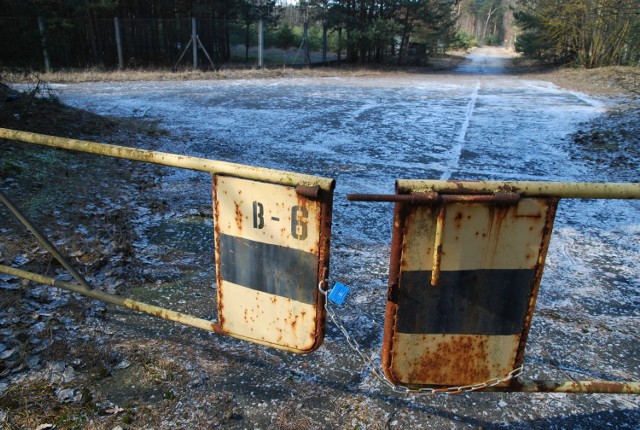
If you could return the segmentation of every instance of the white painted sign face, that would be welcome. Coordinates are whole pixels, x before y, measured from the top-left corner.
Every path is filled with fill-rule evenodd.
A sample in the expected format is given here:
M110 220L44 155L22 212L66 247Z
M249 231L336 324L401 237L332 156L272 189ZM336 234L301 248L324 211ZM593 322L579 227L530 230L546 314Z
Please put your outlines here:
M298 195L293 187L224 176L214 176L214 213L218 306L218 316L222 329L231 336L295 352L310 352L319 346L323 337L324 307L317 288L324 265L321 250L328 241L323 232L321 221L325 203Z

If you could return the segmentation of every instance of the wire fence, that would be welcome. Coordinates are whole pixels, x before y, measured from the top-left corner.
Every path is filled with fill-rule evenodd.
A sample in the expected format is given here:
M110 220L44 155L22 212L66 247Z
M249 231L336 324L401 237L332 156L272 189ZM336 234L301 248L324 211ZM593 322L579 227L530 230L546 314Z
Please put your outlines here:
M109 69L119 68L193 67L192 43L194 21L187 19L52 19L0 17L0 62L3 67L38 69L57 69L94 67ZM224 20L195 20L195 32L197 36L198 68L216 68L229 63L251 67L258 64L258 23ZM340 44L337 33L332 31L327 32L327 48L323 55L322 26L310 24L307 39L308 52L303 49L303 33L301 28L292 28L287 25L265 25L264 30L264 42L263 61L265 65L297 65L336 60L345 55L338 52Z

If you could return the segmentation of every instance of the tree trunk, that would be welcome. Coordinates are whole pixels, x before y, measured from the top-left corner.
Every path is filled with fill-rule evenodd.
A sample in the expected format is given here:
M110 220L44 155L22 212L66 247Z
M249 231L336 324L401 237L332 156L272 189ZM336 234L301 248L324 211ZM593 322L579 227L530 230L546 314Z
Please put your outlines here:
M485 43L487 30L489 23L490 19L493 14L497 9L497 7L492 9L492 7L490 7L489 10L483 31L482 43L484 44Z
M398 56L398 65L402 65L403 57L405 51L406 45L408 42L408 37L410 29L409 20L409 13L407 12L405 16L402 34L401 39Z
M337 57L337 61L340 62L342 58L342 27L339 27L338 30L338 40Z
M250 23L248 17L247 17L245 21L245 62L247 62L248 64L249 59L249 55L250 35Z
M328 33L327 23L323 21L322 38L322 61L326 66L327 60L327 31Z

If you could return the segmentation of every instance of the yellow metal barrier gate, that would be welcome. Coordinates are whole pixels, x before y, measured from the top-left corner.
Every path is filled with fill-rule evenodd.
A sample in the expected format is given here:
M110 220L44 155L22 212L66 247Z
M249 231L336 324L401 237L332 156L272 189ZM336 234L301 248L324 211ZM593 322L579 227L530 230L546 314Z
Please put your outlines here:
M297 353L308 353L319 347L323 340L325 321L324 296L318 292L317 284L328 275L331 220L334 180L325 178L166 153L49 136L0 128L0 138L113 157L211 173L213 178L215 243L218 304L218 321L210 321L137 301L93 290L54 247L20 212L4 194L0 193L0 199L77 280L78 284L65 282L0 264L0 272L73 291L107 302L210 331Z
M382 356L382 365L386 383L399 392L452 393L477 390L640 393L639 382L576 381L564 382L518 380L558 203L561 198L605 198L640 199L640 184L525 182L485 182L398 180L395 195L348 195L349 200L396 202L394 220ZM0 138L205 172L212 174L215 250L219 321L211 321L92 289L56 249L1 191L0 199L73 276L78 283L69 283L0 264L0 272L86 295L99 300L218 333L293 352L305 354L318 348L323 341L327 302L320 288L328 278L330 237L334 180L325 178L166 153L41 135L0 128Z
M524 383L518 380L524 359L524 351L537 297L559 198L605 198L640 199L640 184L563 183L543 182L487 182L398 180L395 195L348 195L351 201L395 201L388 291L381 362L385 376L392 387L431 393L438 392L454 393L479 389L518 391L551 391L640 393L640 384L633 382L608 382L598 381L558 383L541 381Z

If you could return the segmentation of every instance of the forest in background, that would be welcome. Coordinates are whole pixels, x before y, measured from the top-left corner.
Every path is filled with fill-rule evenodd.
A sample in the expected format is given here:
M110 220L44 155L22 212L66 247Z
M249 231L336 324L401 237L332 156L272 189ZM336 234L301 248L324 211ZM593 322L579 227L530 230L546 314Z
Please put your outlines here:
M547 63L580 65L588 68L619 64L637 64L640 59L640 7L637 0L572 0L565 2L550 0L310 0L293 3L282 0L162 0L150 2L131 0L0 0L0 62L3 67L43 69L47 62L51 68L144 68L186 66L192 61L188 45L192 40L192 23L195 18L200 54L198 67L217 68L227 64L255 68L257 47L262 33L264 48L296 52L295 56L266 57L266 65L308 64L341 61L359 64L396 64L425 65L431 57L456 49L467 49L477 44L512 46L527 56ZM311 60L308 51L321 53Z
M636 0L571 0L567 1L545 0L518 1L515 18L521 32L516 41L516 48L527 56L546 63L563 64L573 64L587 68L616 65L637 65L640 61L640 2Z

